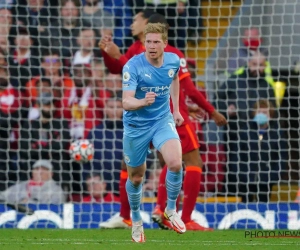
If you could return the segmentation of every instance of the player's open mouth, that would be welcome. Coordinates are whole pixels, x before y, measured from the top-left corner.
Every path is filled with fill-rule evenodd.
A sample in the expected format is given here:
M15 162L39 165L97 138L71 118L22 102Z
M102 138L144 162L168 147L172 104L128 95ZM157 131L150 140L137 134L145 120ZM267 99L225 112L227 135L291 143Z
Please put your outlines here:
M150 55L156 55L156 52L149 52Z

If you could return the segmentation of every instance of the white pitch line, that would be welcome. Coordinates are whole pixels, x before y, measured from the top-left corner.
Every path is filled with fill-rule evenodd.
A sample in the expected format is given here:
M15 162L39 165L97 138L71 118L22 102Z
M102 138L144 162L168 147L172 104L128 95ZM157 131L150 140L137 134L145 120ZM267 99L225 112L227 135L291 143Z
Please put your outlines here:
M57 239L45 238L39 239L6 239L0 240L0 244L21 245L27 244L36 245L55 245L60 244L64 242L71 244L77 245L81 245L88 244L97 245L101 243L109 243L115 245L130 245L133 243L129 240L96 239L84 239L80 240L76 239L56 238ZM249 242L245 240L245 242L239 241L207 241L196 240L192 242L188 242L183 240L178 240L174 241L168 240L147 240L147 242L154 242L160 244L166 244L174 246L190 245L209 246L281 246L300 245L300 242L290 241L274 243L270 243L266 242L264 243L257 241L253 242Z

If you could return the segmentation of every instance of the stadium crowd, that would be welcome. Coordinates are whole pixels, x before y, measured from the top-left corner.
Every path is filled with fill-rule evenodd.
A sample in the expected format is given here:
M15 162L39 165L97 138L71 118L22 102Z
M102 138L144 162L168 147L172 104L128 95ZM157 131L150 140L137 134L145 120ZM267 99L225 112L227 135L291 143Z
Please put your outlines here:
M122 55L134 41L134 21L146 22L139 13L144 7L165 15L170 26L169 33L169 43L184 52L187 41L195 44L201 36L202 28L200 8L195 0L168 0L157 6L156 1L99 0L1 0L0 6L0 192L14 202L19 201L59 203L63 201L84 202L104 202L119 201L119 182L122 177L122 84L122 78L117 61L125 60L128 54ZM270 189L281 181L283 172L287 168L288 152L284 132L280 129L278 108L283 97L276 95L275 84L267 59L267 52L260 47L261 39L257 30L246 30L244 47L232 56L228 64L228 81L224 82L216 92L215 107L230 121L224 129L225 140L215 145L207 145L201 128L211 117L203 115L203 111L192 99L187 98L190 115L198 135L203 166L200 194L205 195L212 193L220 195L240 196L244 202L257 201L267 202L270 198ZM95 149L94 160L86 164L80 164L70 160L69 147L72 140L86 138L93 142ZM145 196L156 197L160 170L155 151L148 158L147 184L144 186ZM187 60L187 69L195 82L196 64L195 60ZM100 41L106 37L107 44L103 47ZM48 190L53 190L46 196L42 194ZM199 89L204 95L206 91Z

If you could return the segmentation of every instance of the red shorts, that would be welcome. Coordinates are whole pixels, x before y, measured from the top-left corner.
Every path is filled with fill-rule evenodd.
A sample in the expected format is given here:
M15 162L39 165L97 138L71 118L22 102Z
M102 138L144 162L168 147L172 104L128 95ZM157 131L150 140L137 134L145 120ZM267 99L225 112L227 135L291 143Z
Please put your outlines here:
M182 154L185 154L194 150L198 149L200 146L198 140L198 138L195 132L195 129L193 124L189 122L179 127L176 127L177 131L181 141L182 150Z

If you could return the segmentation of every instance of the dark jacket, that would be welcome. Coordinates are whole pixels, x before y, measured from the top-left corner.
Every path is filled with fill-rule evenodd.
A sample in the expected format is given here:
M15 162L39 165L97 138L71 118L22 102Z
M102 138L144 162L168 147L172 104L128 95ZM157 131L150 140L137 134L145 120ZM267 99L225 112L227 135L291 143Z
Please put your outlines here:
M231 169L235 169L239 176L239 182L246 183L246 182L259 183L264 183L267 185L277 183L281 178L282 172L287 168L288 150L287 140L285 137L283 132L276 121L270 123L269 128L263 132L259 128L256 122L250 121L244 126L243 126L238 134L239 142L235 144L235 152L231 165L233 165Z
M54 179L59 180L61 179L60 173L58 171L64 170L68 170L69 159L69 153L68 148L70 144L71 139L67 120L57 119L53 118L50 122L46 123L41 123L39 117L38 119L25 122L23 126L21 131L20 146L20 160L21 168L26 171L30 168L35 161L41 159L48 159L52 162L54 170Z
M254 104L260 99L266 99L272 102L275 108L276 106L275 95L272 86L265 81L264 77L256 78L250 77L249 72L247 68L242 75L234 75L218 89L216 96L216 108L223 114L227 117L227 108L232 104L236 107L237 111L237 116L228 118L230 123L228 125L230 132L236 133L247 121L251 120L251 113L253 109Z
M29 31L32 37L34 38L35 42L38 42L39 37L38 36L43 34L45 32L40 32L38 29L39 26L47 27L56 20L57 20L58 13L57 9L57 0L44 0L44 5L38 12L34 12L28 8L27 1L25 0L17 0L17 2L12 10L13 16L16 17L17 21L18 21L22 22L25 27L29 27Z

